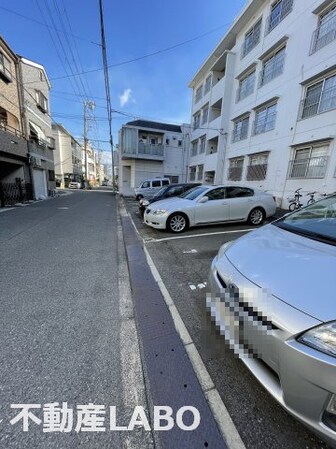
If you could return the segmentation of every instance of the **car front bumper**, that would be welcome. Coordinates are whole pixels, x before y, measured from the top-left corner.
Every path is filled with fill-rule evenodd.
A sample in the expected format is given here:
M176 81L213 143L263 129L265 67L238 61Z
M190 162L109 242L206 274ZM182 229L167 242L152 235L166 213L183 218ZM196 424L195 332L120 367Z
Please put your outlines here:
M167 212L163 214L159 215L153 214L150 209L150 205L148 210L147 208L144 215L144 223L151 227L152 227L156 229L166 229L166 225L168 216ZM149 210L150 212L147 211Z
M334 400L336 409L336 359L299 343L296 339L297 335L314 326L320 324L320 322L272 296L271 292L261 289L243 276L224 255L219 262L217 257L213 260L209 277L209 284L210 291L207 296L207 306L215 323L231 348L275 399L291 414L310 428L332 446L336 448L336 416L327 412L328 405Z

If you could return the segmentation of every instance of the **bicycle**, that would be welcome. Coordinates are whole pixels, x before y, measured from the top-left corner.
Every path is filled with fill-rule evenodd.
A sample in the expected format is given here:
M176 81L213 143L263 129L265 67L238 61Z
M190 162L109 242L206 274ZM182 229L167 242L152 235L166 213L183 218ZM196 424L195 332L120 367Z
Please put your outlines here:
M289 211L293 211L301 208L304 205L300 202L300 198L302 197L302 194L300 194L300 190L302 190L302 188L300 188L295 191L295 195L294 198L288 198L289 204Z
M310 198L307 202L307 206L312 204L315 203L316 199L315 201L314 195L318 192L314 191L313 192L309 192L308 191L307 196L310 196Z

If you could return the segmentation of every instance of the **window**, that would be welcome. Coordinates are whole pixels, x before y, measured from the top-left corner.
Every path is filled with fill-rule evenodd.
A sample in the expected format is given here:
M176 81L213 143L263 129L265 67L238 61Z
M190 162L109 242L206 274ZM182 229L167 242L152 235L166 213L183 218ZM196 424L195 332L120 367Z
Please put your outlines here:
M202 165L198 165L197 179L198 181L202 181L203 177L203 172L204 166Z
M254 126L254 135L259 134L267 132L274 129L275 125L276 113L276 104L273 104L266 106L256 111L256 114Z
M249 197L254 195L254 191L252 189L235 186L231 187L227 187L225 193L225 197L228 198L234 198Z
M178 196L182 194L183 192L183 187L181 186L176 186L178 187L173 187L169 188L169 189L166 194L166 197Z
M6 128L8 122L7 115L7 111L4 109L0 107L0 128Z
M262 153L260 154L255 154L250 156L249 159L249 164L247 168L247 174L246 179L251 181L258 180L262 180L266 178L267 169L268 161L268 153Z
M201 99L202 95L202 86L199 86L196 90L195 97L195 101L196 103Z
M41 70L39 73L39 77L40 81L43 81L44 80L43 73Z
M210 90L211 84L211 80L212 78L211 73L206 79L204 87L204 95L208 93Z
M162 182L162 186L164 186L169 185L169 180L167 179L163 179Z
M189 180L191 181L195 181L196 177L196 166L192 166L190 167L189 168Z
M232 137L232 142L236 142L247 138L248 132L249 119L249 115L234 121L234 127Z
M285 57L285 53L286 47L277 50L269 57L263 62L263 66L260 75L260 87L266 84L275 78L283 73Z
M54 180L55 182L55 172L51 170L48 170L48 177L49 181L53 182Z
M204 135L200 140L200 154L205 152L206 138Z
M306 95L302 103L302 107L301 118L304 119L336 108L336 74L331 76L308 87L307 86Z
M198 143L197 139L196 141L192 142L191 155L192 156L193 156L197 155Z
M262 19L260 19L245 35L245 39L242 48L241 55L242 59L245 56L259 43L260 39L261 29Z
M3 53L0 52L0 75L3 80L8 83L9 81L10 83L12 79L11 70L11 64L10 62Z
M170 141L169 139L166 139L166 145L169 145Z
M55 139L51 137L47 137L47 142L48 148L53 149L55 148Z
M239 82L239 86L237 92L237 98L236 100L237 102L245 98L251 94L253 93L255 81L255 77L256 73L254 69L253 71L243 77Z
M311 54L317 51L336 39L336 4L333 8L322 14L319 18L319 23L317 29L314 31L312 39Z
M153 180L152 183L152 187L161 187L161 181L159 180Z
M47 99L43 94L41 91L36 91L36 98L37 106L42 112L46 113L48 109L48 104Z
M212 190L204 195L208 197L209 201L216 200L220 200L224 199L224 189L223 187L221 188L217 188Z
M289 178L324 178L326 172L328 157L329 145L318 145L313 145L298 149L295 150L294 159L290 161L289 170Z
M150 182L149 181L145 181L141 186L141 188L146 188L150 187Z
M182 140L178 140L178 146L182 146Z
M199 111L198 113L194 115L193 126L194 130L195 129L199 128L200 124L200 119L201 115Z
M203 107L202 114L202 124L206 124L208 122L208 118L209 108L207 105L204 109Z
M244 158L240 158L235 158L230 160L228 179L232 181L239 181L242 179L242 175L244 162Z
M158 143L158 139L156 138L150 138L150 144L153 145L157 145Z
M271 12L268 21L267 31L268 33L274 29L287 15L291 12L293 4L293 0L277 0L271 7Z

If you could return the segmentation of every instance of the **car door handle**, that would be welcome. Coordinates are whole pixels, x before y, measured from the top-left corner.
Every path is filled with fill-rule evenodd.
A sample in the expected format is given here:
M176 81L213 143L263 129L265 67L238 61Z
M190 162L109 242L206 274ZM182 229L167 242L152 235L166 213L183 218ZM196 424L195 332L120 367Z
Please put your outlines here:
M227 202L223 202L222 205L227 205Z

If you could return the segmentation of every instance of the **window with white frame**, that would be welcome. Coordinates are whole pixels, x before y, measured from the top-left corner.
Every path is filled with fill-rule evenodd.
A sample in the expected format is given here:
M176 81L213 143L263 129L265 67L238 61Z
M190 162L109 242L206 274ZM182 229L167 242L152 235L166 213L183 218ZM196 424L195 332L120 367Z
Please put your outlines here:
M12 80L11 69L11 64L9 60L4 54L0 52L0 74L3 75L4 78L6 82L10 82Z
M197 155L198 149L198 141L196 140L197 141L193 141L191 145L191 156L193 156Z
M272 103L261 108L256 111L254 126L253 131L254 135L264 133L274 129L275 128L276 112L277 103Z
M228 176L228 180L235 181L239 181L243 178L242 177L244 162L244 157L240 157L238 158L234 158L230 159L229 163Z
M264 180L266 177L268 162L269 153L258 153L258 154L254 154L249 156L249 164L247 168L247 170L246 179L251 181L258 180Z
M197 175L197 179L198 181L202 181L203 179L203 175L204 165L198 165Z
M206 94L210 91L211 85L212 75L210 74L206 79L204 86L204 94Z
M285 57L286 45L274 52L264 60L262 69L260 73L260 87L266 84L275 78L283 73L284 67Z
M208 121L209 110L209 106L208 105L202 109L202 124L206 124Z
M195 129L199 128L200 124L200 121L201 115L199 111L198 113L194 115L193 120L193 128Z
M249 73L239 80L239 87L238 87L236 100L237 102L245 98L251 94L253 93L254 89L256 73L255 68L253 71Z
M195 96L195 102L197 103L202 97L202 86L200 86L196 89Z
M302 102L301 109L301 119L305 119L324 112L331 110L336 109L336 73L307 87L305 97Z
M190 166L189 169L189 181L195 181L196 179L196 166Z
M35 92L37 105L40 110L45 113L48 111L48 103L47 99L43 94L41 91L36 90Z
M248 134L249 118L249 114L245 116L238 119L234 120L234 127L232 135L232 142L235 142L246 139Z
M267 31L268 33L274 29L292 10L293 6L293 0L277 0L277 1L273 3L271 7L271 11L270 15L268 19Z
M311 54L319 50L331 42L336 39L336 4L334 6L320 15L317 29L314 31L312 39Z
M206 140L206 136L202 136L200 140L200 154L205 152Z
M294 149L294 156L289 165L289 178L324 178L326 173L328 158L329 148L328 144L310 145L300 148Z
M256 24L245 34L245 37L241 52L241 56L242 58L248 54L260 41L261 29L262 19L260 18Z

